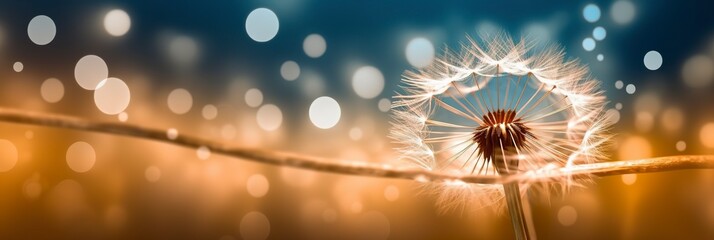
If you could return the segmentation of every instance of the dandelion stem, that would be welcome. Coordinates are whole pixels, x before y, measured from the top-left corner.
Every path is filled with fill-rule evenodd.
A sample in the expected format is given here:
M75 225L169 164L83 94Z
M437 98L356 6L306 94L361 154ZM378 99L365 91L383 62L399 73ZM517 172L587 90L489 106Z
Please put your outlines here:
M176 145L193 148L208 147L212 152L259 163L298 168L315 171L330 173L372 177L407 179L421 181L437 181L456 180L468 183L489 184L501 184L513 182L540 182L557 180L564 176L581 177L590 175L601 176L607 176L637 173L649 173L693 169L714 169L714 155L702 155L672 156L635 160L585 164L539 172L527 172L515 175L503 176L454 175L411 168L397 168L389 165L379 164L370 164L317 157L302 154L288 153L271 150L232 147L220 142L180 134L173 140L167 138L166 130L154 129L136 125L114 122L99 122L73 117L0 108L0 122L16 123L102 133L139 138L170 143Z
M527 226L527 220L523 207L520 191L519 183L515 182L511 182L503 184L504 191L508 209L511 220L514 230L515 235L517 240L530 240L529 232Z

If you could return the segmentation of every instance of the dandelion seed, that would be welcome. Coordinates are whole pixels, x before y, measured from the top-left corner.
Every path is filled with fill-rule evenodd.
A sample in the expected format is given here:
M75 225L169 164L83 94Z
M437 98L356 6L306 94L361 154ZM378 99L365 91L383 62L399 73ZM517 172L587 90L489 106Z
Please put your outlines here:
M395 97L391 136L401 146L397 149L404 162L425 169L451 174L474 175L504 175L525 174L535 178L554 169L595 162L604 158L600 148L606 140L605 131L607 123L603 110L605 100L598 82L590 77L587 68L575 60L566 60L564 51L558 48L537 48L533 41L524 40L514 41L504 33L492 35L484 35L478 40L469 38L460 52L447 51L427 67L405 73L402 81L403 93ZM499 202L505 196L500 186L445 182L427 186L435 189L442 209L461 208L467 204L482 207ZM561 189L579 185L582 180L571 179L567 176L552 183L562 183ZM522 195L537 184L522 181L514 194Z

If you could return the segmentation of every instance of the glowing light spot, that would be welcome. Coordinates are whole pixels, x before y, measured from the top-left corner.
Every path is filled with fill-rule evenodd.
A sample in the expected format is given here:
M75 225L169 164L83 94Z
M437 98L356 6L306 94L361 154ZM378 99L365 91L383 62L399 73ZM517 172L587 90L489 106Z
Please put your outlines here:
M328 129L333 127L339 122L341 114L341 110L339 105L337 101L330 97L324 96L316 99L311 103L309 110L309 117L312 123L317 127L323 129Z
M597 21L600 19L601 15L601 11L599 7L597 5L593 4L587 4L583 10L583 16L585 20L592 23Z
M621 0L615 2L611 7L610 11L612 20L616 23L623 25L630 23L634 19L636 10L634 5L632 2L625 0Z
M679 108L672 107L667 109L663 111L661 115L660 122L665 130L672 132L676 132L679 131L684 123L684 115Z
M379 95L382 91L384 87L384 77L380 70L374 67L370 66L366 66L358 69L354 74L352 78L352 86L357 95L361 97L366 99L370 99L374 98Z
M687 147L687 145L685 141L681 141L681 140L677 142L675 146L676 149L681 152L685 151Z
M174 128L171 128L167 130L167 138L171 140L175 140L178 136L178 130Z
M29 37L32 42L38 45L44 45L48 44L55 38L56 34L56 28L55 24L52 19L47 16L43 15L38 15L31 19L28 25L27 32Z
M76 63L74 71L74 75L77 82L83 89L90 90L95 90L98 84L103 80L108 78L108 68L106 64L103 59L95 55L87 55L83 57Z
M626 139L618 146L619 148L618 156L620 160L629 160L647 158L652 156L652 149L650 144L648 140L642 137L636 136L631 136Z
M128 119L128 114L126 112L122 112L118 114L118 120L121 122L126 122Z
M249 107L257 107L261 105L263 101L263 95L261 91L257 89L253 88L248 90L245 94L244 99L246 103Z
M303 43L303 49L306 54L307 55L312 58L317 58L322 56L326 51L326 42L324 38L320 35L318 34L309 34L305 39Z
M394 185L390 185L385 188L384 193L385 199L392 202L398 200L400 193L399 189L395 186Z
M276 106L271 104L267 104L260 107L257 112L256 117L258 125L264 130L269 131L273 131L280 127L282 123L282 113L280 109Z
M58 102L63 98L65 91L64 87L61 81L55 78L49 78L44 81L41 86L40 91L42 98L49 103L54 103Z
M636 92L636 88L635 85L631 84L628 84L626 87L626 92L629 94L634 94Z
M648 132L653 128L654 124L654 117L652 113L642 111L644 112L637 112L636 114L635 121L635 125L636 129L642 132Z
M560 208L557 215L559 223L564 226L570 226L576 223L578 216L577 210L574 207L567 205Z
M246 240L263 240L267 239L270 233L270 223L267 217L263 214L259 212L254 211L248 213L241 219L240 226L240 233L242 238Z
M265 42L269 41L274 38L277 34L279 29L279 21L276 14L272 10L265 8L259 8L252 11L247 17L245 25L246 31L250 38L257 42Z
M632 185L636 182L637 178L637 175L635 174L625 174L621 175L621 177L622 182L626 185Z
M606 118L613 124L619 122L621 115L619 111L615 109L608 109L605 113Z
M129 88L121 79L115 78L109 78L100 82L97 86L97 88L94 93L94 97L95 105L104 113L110 115L115 115L124 111L128 106L131 100L131 96Z
M422 68L430 65L434 61L435 50L432 42L427 39L422 37L418 37L410 40L406 47L406 57L408 62L413 66L418 68Z
M22 72L24 68L24 66L22 62L15 62L13 65L13 70L16 72Z
M300 68L298 64L296 62L292 61L285 61L281 66L280 71L281 75L285 80L290 81L296 80L299 77L300 73Z
M624 83L620 80L617 80L615 83L616 90L617 89L622 89L624 87Z
M616 102L615 107L617 110L622 110L623 106L622 103L617 103Z
M604 59L604 55L602 54L598 54L596 58L597 58L598 61L603 61Z
M357 127L354 127L350 129L349 134L350 139L357 141L358 140L362 139L363 136L363 132L361 128Z
M96 161L96 154L94 148L89 144L85 142L80 141L76 142L69 147L66 153L66 161L70 169L74 171L79 173L83 173L88 171L92 169Z
M705 124L701 129L699 135L700 140L705 147L710 148L714 148L714 122L712 122Z
M218 111L216 107L214 105L208 104L209 105L205 105L202 110L202 115L204 119L209 120L215 119L217 117Z
M179 88L171 91L167 99L167 103L169 108L173 113L178 114L185 114L191 109L193 104L193 100L192 95L185 89Z
M582 43L582 47L587 51L592 51L595 49L596 45L596 43L594 39L592 38L585 38Z
M104 20L104 27L107 32L111 35L116 37L125 35L129 30L131 26L131 20L128 14L123 10L119 9L115 9L110 11L105 15Z
M147 181L152 182L156 182L160 179L161 175L161 171L158 167L154 166L150 166L148 167L147 167L144 174Z
M682 68L682 78L687 86L694 88L699 88L707 86L714 80L714 61L709 57L705 55L697 55L687 59Z
M266 177L261 174L254 174L248 178L246 185L247 190L250 195L256 198L260 198L264 196L268 193L269 189L269 183Z
M11 141L4 139L0 139L0 172L7 172L14 168L18 160L18 152L16 147Z
M379 100L378 105L378 109L383 112L388 112L391 108L391 102L390 100L386 98L383 98Z
M659 69L662 65L663 61L661 54L658 52L653 50L646 53L643 60L645 67L650 70L655 70Z
M172 38L168 44L168 53L170 58L172 62L183 66L192 64L198 59L199 53L199 49L198 45L194 39L190 37L186 36L178 36L173 38Z
M204 146L200 146L196 151L197 157L202 160L206 160L210 157L211 153L210 149L208 147Z
M594 39L600 41L605 39L607 33L605 28L600 26L599 26L595 28L594 27L592 34Z

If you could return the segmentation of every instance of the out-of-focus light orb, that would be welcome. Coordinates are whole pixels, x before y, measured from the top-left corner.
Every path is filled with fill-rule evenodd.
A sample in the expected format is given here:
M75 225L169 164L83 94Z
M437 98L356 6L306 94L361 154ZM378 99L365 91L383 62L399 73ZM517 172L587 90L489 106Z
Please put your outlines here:
M280 71L281 75L285 80L290 81L296 80L299 77L300 73L300 68L298 64L294 61L285 61L281 66Z
M16 72L22 72L24 68L24 64L21 62L15 62L13 65L13 70Z
M710 148L714 148L714 122L710 122L702 126L702 127L699 133L699 137L701 142L705 147Z
M128 119L128 113L124 112L122 112L118 114L118 120L121 122L126 122Z
M652 114L655 114L659 112L662 104L660 98L656 92L649 91L640 94L635 100L633 105L635 111L643 111L648 112Z
M355 141L361 140L363 136L363 132L361 128L357 127L352 127L354 128L351 128L348 134L350 138L351 139Z
M337 101L330 97L323 96L314 100L311 104L309 108L309 117L311 122L317 127L323 129L328 129L333 127L339 122L341 115L341 110L339 105Z
M277 34L279 29L279 21L277 16L272 10L265 8L259 8L252 11L247 17L245 25L246 31L250 38L257 42L265 42L269 41L274 38Z
M384 191L384 196L387 201L391 201L391 202L395 201L399 199L400 193L399 189L395 186L394 185L390 185L386 187Z
M0 139L0 172L5 172L9 171L14 168L17 163L18 159L18 152L15 144L8 140L4 139Z
M196 154L198 158L202 160L206 160L210 157L211 153L211 151L208 147L204 146L200 146L196 151Z
M323 78L319 74L312 72L303 74L302 82L300 86L301 90L305 96L311 98L320 96L324 94L325 90L325 82Z
M318 34L311 34L307 36L303 42L303 49L307 56L311 57L312 58L317 58L322 56L326 51L326 42L324 38L320 35Z
M378 105L378 109L383 112L387 112L390 110L391 106L391 102L390 100L386 98L383 98L379 100Z
M40 88L40 92L42 97L46 102L50 103L54 103L58 102L63 98L65 91L64 87L61 81L55 78L50 78L45 80L42 84Z
M361 97L366 99L370 99L374 98L379 95L383 91L384 85L384 77L380 70L374 67L370 66L365 66L360 68L353 74L352 81L352 86L357 95Z
M56 34L56 26L53 20L47 16L43 15L38 15L31 19L28 25L27 32L29 37L32 42L38 45L44 45L48 44L55 38Z
M29 140L32 140L34 137L34 132L30 130L29 130L25 132L25 138Z
M268 193L270 186L268 180L264 175L260 174L254 174L247 179L246 186L247 192L252 196L256 198L260 198L264 196Z
M616 90L617 89L621 89L625 86L624 85L623 81L619 80L618 79L615 83Z
M636 92L636 88L635 85L631 84L628 84L625 89L628 94L634 94Z
M654 126L654 117L652 113L644 111L640 111L642 112L637 112L635 118L635 125L636 129L642 132L649 132Z
M652 50L646 53L643 60L645 67L650 70L655 70L659 69L662 65L663 63L663 59L660 53L657 51Z
M38 180L32 178L27 180L23 185L23 192L25 196L29 199L36 199L41 195L42 191L42 186ZM40 175L35 175L38 176Z
M72 144L68 149L66 153L66 161L70 169L74 171L79 173L83 173L88 171L92 169L96 161L96 153L93 147L88 143L81 141L79 141Z
M154 166L150 166L148 167L147 167L144 174L147 181L152 182L156 182L160 179L161 175L161 171L158 167Z
M619 0L614 3L611 7L610 12L612 20L616 23L621 24L628 24L634 19L636 10L634 5L631 1L625 0Z
M616 102L615 107L617 110L622 110L623 106L623 104L621 103L617 103Z
M622 182L626 185L632 185L636 182L637 178L637 175L635 174L625 174L621 175L621 177Z
M604 59L604 55L602 54L598 54L596 58L597 58L598 61L603 61Z
M417 68L422 68L428 66L433 62L435 54L435 49L431 41L425 38L421 37L417 37L409 41L406 47L406 57L408 62L413 66Z
M171 91L168 96L167 101L168 106L171 111L176 114L184 114L188 112L192 107L193 103L193 99L191 94L187 90L182 88L178 88Z
M207 120L212 120L216 118L218 113L218 112L217 108L214 105L208 104L204 106L202 110L202 117Z
M83 89L90 90L95 90L98 84L103 80L108 78L108 69L107 65L104 60L100 57L95 55L87 55L83 57L76 63L74 71L74 75L77 82Z
M167 130L167 138L171 140L175 140L178 136L178 130L174 128L171 128Z
M170 59L174 62L181 65L189 65L193 63L198 59L199 51L199 47L197 43L193 38L186 36L178 36L171 39L168 44L168 51Z
M648 140L642 137L638 136L630 136L623 141L619 146L618 154L619 160L630 160L637 159L648 158L652 156L652 148Z
M681 140L679 141L675 144L675 148L678 149L676 150L682 152L686 150L687 146L686 142Z
M121 79L115 78L109 78L100 82L94 92L94 97L95 105L104 113L110 115L115 115L124 111L128 106L131 100L131 96L129 88Z
M242 239L249 240L263 240L267 239L270 233L270 223L267 217L263 214L259 212L254 211L248 213L241 219L240 226L240 234Z
M271 104L267 104L262 106L257 110L256 116L257 122L260 128L267 131L273 131L277 129L281 126L283 120L283 116L281 110L276 106Z
M569 205L568 205L561 207L558 211L557 217L560 224L564 226L570 226L576 223L578 216L577 210L573 207Z
M595 39L587 37L589 38L585 38L582 42L582 47L587 51L592 51L595 49L596 45Z
M105 15L104 20L104 27L107 32L111 35L116 37L125 35L129 30L131 26L131 20L128 14L124 10L120 9L115 9L110 11Z
M693 88L696 88L708 86L714 79L714 61L709 57L705 55L696 55L686 60L682 68L682 77L686 85Z
M592 34L594 39L600 41L605 39L607 33L605 28L601 26L599 26L594 28Z
M679 131L684 123L684 115L680 109L675 107L671 107L663 111L661 115L660 122L665 130L672 132L676 132Z
M601 15L601 11L599 7L597 5L593 4L587 4L583 10L583 16L585 20L592 23L597 21L600 19Z
M263 101L263 96L262 92L258 89L253 88L248 90L245 94L244 99L246 103L249 107L257 107L261 105Z

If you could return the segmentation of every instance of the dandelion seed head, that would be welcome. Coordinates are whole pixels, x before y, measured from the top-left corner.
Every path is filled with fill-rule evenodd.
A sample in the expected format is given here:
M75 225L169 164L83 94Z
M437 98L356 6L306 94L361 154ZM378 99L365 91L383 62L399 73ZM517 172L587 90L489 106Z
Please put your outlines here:
M597 81L590 76L588 69L576 60L566 59L564 51L556 46L547 47L525 38L516 41L505 33L483 34L477 39L469 38L458 52L447 49L428 66L403 73L402 90L394 99L393 104L391 137L399 145L397 149L403 164L419 167L428 170L460 175L524 175L535 180L559 168L595 162L603 159L602 149L607 141L607 127L612 121L605 117L603 110L606 101ZM442 209L462 209L466 205L472 206L476 198L478 208L495 205L503 198L502 186L495 184L469 184L458 180L427 184L424 188L438 195L438 201ZM530 190L562 189L582 185L583 179L571 179L567 174L561 179L554 179L548 183L521 182L522 194Z

